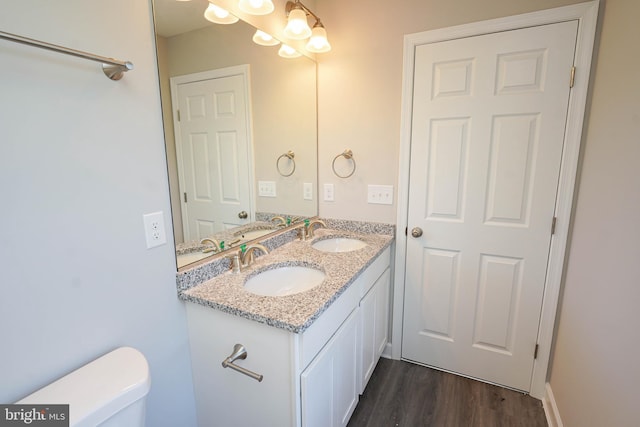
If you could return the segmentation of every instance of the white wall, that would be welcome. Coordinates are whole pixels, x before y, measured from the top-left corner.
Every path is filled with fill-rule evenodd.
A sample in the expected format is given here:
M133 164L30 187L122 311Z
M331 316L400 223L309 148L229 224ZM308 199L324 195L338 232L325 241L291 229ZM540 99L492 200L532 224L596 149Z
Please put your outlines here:
M134 61L136 68L120 82L109 82L93 64L0 41L0 196L0 265L2 272L0 378L0 401L11 402L118 345L132 345L142 350L150 361L153 381L148 418L151 426L187 426L195 424L184 315L175 293L172 243L149 251L144 248L141 214L157 210L170 211L148 7L146 0L116 0L106 3L71 0L62 2L3 0L0 29ZM551 380L565 426L633 425L640 417L636 396L640 351L637 336L640 271L638 266L640 233L639 110L637 1L611 0L603 3L604 22L594 77L593 98L584 145L584 157ZM571 0L493 0L407 1L395 9L394 2L322 0L314 10L324 19L334 51L320 59L320 182L336 182L336 203L321 203L321 216L395 222L395 207L366 205L366 183L396 183L401 83L403 34L575 3ZM332 177L330 160L347 146L353 149L359 164L356 176L346 181Z
M319 215L327 217L396 223L396 205L372 205L367 203L367 184L393 185L397 197L398 156L399 152L403 39L406 34L570 4L579 2L575 0L446 0L409 0L398 3L381 0L356 0L351 1L325 0L318 2L317 12L326 28L333 50L327 54L319 54L319 183L335 183L335 202L320 201ZM332 159L346 148L352 148L357 165L357 172L348 179L336 178L331 169Z
M593 73L592 100L585 137L584 155L569 256L566 268L566 277L550 382L564 426L637 426L640 419L639 391L640 375L640 254L640 83L638 76L640 57L638 46L640 38L640 3L636 0L608 0L601 10L602 25L599 52Z
M638 50L640 5L636 0L609 0L602 2L602 39L595 68L592 105L588 112L588 127L583 139L584 162L579 178L579 190L563 300L561 304L559 329L550 382L566 427L614 425L619 426L638 425L640 407L637 403L637 386L640 382L640 344L638 337L640 290L640 245L640 168L640 90L637 74L640 67ZM318 3L318 12L327 30L333 49L329 54L319 55L319 183L335 182L335 202L320 202L320 216L395 222L396 206L367 205L366 184L396 184L399 143L403 35L438 28L578 3L574 0L410 0L396 3L380 0L325 0ZM331 159L347 147L352 148L359 168L352 178L340 181L331 171Z
M127 345L140 349L150 362L152 381L147 418L149 426L195 426L195 415L184 310L176 295L174 253L170 226L168 186L150 11L148 0L115 0L107 2L68 0L64 2L3 0L0 16L0 30L131 61L136 67L119 82L109 81L102 73L98 64L0 40L0 195L0 267L2 271L0 306L1 343L0 358L0 402L13 402L115 347ZM165 212L167 244L147 251L145 244L142 214L160 210Z

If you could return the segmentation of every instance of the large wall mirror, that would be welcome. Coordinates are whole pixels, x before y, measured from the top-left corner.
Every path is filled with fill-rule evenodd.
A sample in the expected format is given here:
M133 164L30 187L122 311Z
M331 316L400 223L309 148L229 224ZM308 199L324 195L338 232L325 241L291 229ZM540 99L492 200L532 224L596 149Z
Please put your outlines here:
M225 248L256 236L280 224L270 220L274 215L294 220L317 215L317 130L316 63L306 56L287 60L278 55L278 46L268 47L255 44L252 40L256 28L241 20L231 25L219 25L208 21L202 16L208 4L206 0L179 1L173 0L154 0L157 47L171 195L172 212L179 267L211 254L209 241L203 246L200 239L211 237L218 242L224 238L227 242Z

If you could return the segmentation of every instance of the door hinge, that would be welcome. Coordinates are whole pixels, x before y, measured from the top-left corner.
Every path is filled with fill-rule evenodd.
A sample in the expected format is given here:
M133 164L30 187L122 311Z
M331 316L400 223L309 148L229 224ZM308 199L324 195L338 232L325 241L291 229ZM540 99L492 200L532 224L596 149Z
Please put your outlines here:
M570 76L570 88L572 88L574 87L575 77L576 67L574 66L571 67Z
M184 202L187 203L187 193L185 192L183 193L184 197Z
M551 231L551 235L553 235L555 234L557 219L558 218L554 216L552 220Z
M177 120L180 122L181 121L181 117L180 110L177 110Z
M535 346L534 353L534 357L533 355L534 360L537 359L538 352L539 348L539 344L536 344Z

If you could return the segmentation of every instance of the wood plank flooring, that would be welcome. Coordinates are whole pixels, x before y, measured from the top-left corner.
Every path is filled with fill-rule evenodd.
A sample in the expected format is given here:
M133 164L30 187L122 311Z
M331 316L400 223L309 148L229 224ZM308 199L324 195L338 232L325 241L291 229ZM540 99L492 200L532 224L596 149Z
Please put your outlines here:
M548 427L540 401L530 396L510 390L402 361L398 361L381 358L347 427L415 427L424 426L447 427Z

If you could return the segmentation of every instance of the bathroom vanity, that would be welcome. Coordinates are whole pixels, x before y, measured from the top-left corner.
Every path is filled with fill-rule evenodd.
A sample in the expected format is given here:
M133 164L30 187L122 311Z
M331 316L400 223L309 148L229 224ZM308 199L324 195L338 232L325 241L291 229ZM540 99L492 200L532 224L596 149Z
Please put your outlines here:
M296 426L346 426L387 342L390 283L390 253L391 235L361 234L321 229L311 241L292 241L257 259L255 263L240 273L224 273L180 293L180 297L186 302L195 392L199 425ZM303 266L321 271L325 276L321 283L306 291L283 296L264 296L251 293L244 288L245 283L263 272L291 266ZM242 344L247 350L247 359L232 362L263 377L261 381L222 366L222 362L231 354L236 344ZM365 246L343 252L334 252L331 245L313 245L319 241L338 238L363 241Z

